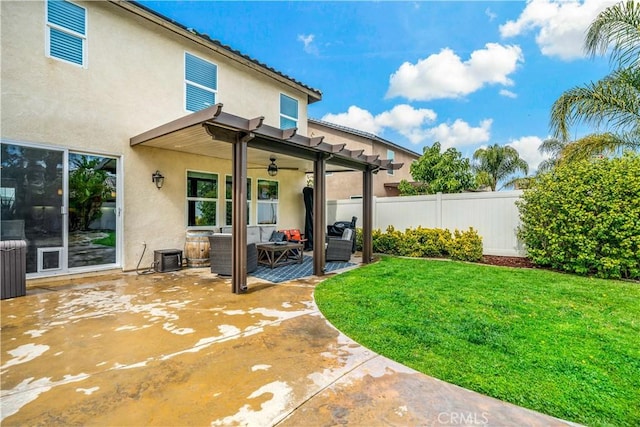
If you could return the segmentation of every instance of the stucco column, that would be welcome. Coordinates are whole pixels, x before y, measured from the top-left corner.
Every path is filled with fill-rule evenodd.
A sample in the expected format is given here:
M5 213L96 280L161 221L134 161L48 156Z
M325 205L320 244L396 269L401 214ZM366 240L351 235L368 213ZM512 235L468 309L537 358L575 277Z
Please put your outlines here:
M372 260L373 249L372 246L373 200L373 172L369 166L363 173L363 219L362 223L363 225L363 239L362 260L364 264L369 264Z
M324 275L325 266L326 216L326 164L325 155L319 153L314 163L314 196L313 215L314 219L313 226L313 247L314 275L319 276Z
M247 291L247 232L246 228L247 220L247 137L239 134L236 140L233 144L232 161L232 279L232 292L237 294Z

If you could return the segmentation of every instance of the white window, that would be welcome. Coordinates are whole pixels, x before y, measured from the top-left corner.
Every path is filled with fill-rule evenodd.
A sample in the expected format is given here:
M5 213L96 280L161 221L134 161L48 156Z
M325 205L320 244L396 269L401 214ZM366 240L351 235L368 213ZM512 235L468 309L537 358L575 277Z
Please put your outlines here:
M277 224L278 214L278 182L276 181L258 179L257 194L257 220L258 224Z
M199 172L187 171L187 227L196 227L217 226L218 174Z
M225 225L232 225L232 219L233 215L232 210L232 199L233 195L232 186L232 176L227 175L225 178L226 179L225 186ZM251 223L250 219L251 207L251 178L247 178L247 224Z
M395 154L393 150L387 150L387 159L393 161L395 157ZM394 175L394 170L392 169L388 169L387 172L388 175Z
M65 0L48 0L46 6L46 46L47 56L84 67L86 63L86 11L84 8Z
M297 128L298 114L298 102L297 100L283 94L280 94L280 128L283 129Z
M185 107L187 111L195 112L214 105L216 103L217 85L217 65L185 52Z

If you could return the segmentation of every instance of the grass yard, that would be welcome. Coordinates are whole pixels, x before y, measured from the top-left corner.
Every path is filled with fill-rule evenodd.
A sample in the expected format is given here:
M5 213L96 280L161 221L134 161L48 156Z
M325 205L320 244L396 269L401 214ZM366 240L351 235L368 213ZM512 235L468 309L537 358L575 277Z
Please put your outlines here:
M429 375L493 397L564 419L589 425L640 426L640 284L582 277L534 269L518 269L457 262L383 257L380 262L332 277L318 286L314 294L319 308L332 324L361 344L383 355Z
M106 246L115 247L116 245L116 233L113 231L107 231L108 235L104 238L96 239L92 241L95 244L103 245Z

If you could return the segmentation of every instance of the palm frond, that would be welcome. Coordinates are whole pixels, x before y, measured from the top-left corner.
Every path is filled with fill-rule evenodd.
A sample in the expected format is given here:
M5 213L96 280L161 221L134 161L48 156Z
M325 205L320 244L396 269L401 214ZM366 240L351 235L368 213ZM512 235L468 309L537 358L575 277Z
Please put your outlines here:
M569 127L580 122L588 123L598 127L604 125L609 129L623 132L628 131L634 132L640 128L640 68L628 68L615 71L606 77L594 83L593 82L583 87L576 87L565 92L554 102L551 112L550 124L553 135L565 141L569 140Z
M589 27L585 40L585 49L587 53L593 56L597 54L606 54L611 47L611 62L617 62L620 67L630 66L634 67L640 65L640 4L635 0L626 0L605 9L599 14Z
M588 135L569 144L565 148L562 153L562 161L570 162L592 158L598 156L607 156L615 153L627 144L616 135L611 133L601 133Z

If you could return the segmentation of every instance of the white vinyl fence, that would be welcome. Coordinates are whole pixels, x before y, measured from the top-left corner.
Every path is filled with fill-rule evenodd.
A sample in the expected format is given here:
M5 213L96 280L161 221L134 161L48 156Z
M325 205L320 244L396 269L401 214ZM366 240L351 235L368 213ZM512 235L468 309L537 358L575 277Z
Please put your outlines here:
M373 228L385 231L390 224L398 230L403 231L408 228L443 228L452 231L456 229L463 231L472 226L483 239L483 252L487 255L514 256L526 256L522 243L517 238L517 229L520 224L519 213L516 203L523 191L502 191L495 192L448 194L440 194L424 196L413 196L373 198ZM332 224L336 221L350 220L352 216L358 217L358 226L362 227L362 200L335 200L327 202L327 224Z

